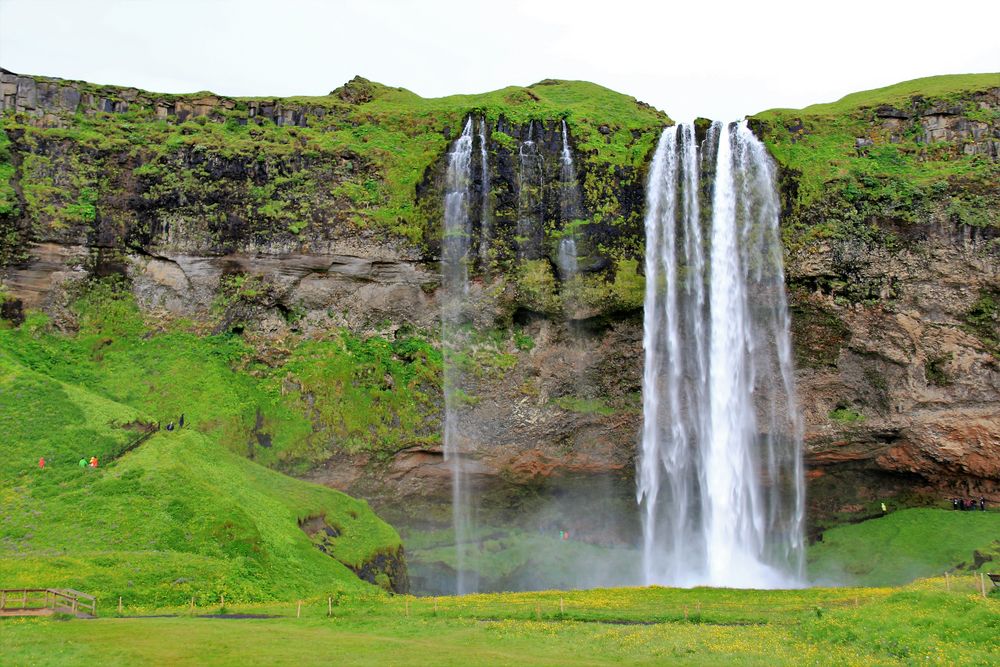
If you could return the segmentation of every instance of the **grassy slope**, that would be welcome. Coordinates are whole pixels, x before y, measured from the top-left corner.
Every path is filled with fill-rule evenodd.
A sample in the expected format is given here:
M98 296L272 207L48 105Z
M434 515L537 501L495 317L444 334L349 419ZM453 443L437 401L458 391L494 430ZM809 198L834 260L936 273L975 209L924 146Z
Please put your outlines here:
M985 91L1000 86L1000 73L941 75L908 80L883 87L849 94L834 102L813 104L801 110L802 114L811 115L849 114L860 108L884 105L906 104L915 96L934 99L948 99L962 93Z
M74 367L86 385L90 379L86 366L51 354L43 359L37 349L9 348L11 331L0 335L0 426L5 434L0 482L0 579L5 585L70 586L96 593L106 600L119 596L149 604L177 603L194 595L209 600L224 592L230 599L274 599L334 590L371 591L346 566L358 566L380 552L400 546L396 531L376 517L367 504L330 489L293 480L229 452L218 444L218 434L189 429L158 434L114 463L110 457L137 434L120 427L134 421L152 421L143 411L108 399L71 382L61 381L21 364L16 358L26 356L67 376ZM320 514L341 531L330 558L315 548L296 521ZM96 454L104 464L96 471L77 467L78 459ZM43 471L37 468L38 457L45 455L48 465Z
M378 337L363 340L335 330L325 340L284 340L267 364L257 358L252 347L237 335L201 335L190 322L176 322L164 329L146 322L129 295L108 284L96 283L76 304L83 324L77 336L50 332L43 316L33 316L19 329L0 330L0 350L24 366L69 383L80 385L113 401L143 410L152 420L167 423L183 412L193 427L233 451L247 455L252 444L255 460L284 469L300 467L328 457L328 444L335 441L340 449L388 452L438 437L435 403L439 395L440 355L423 337L399 335L392 342ZM270 435L270 446L259 446L254 432L260 415L260 432Z
M981 600L965 585L944 593L944 582L936 579L896 592L881 589L773 591L638 589L473 596L458 598L385 600L336 606L334 619L326 619L326 600L307 602L300 620L291 606L246 609L281 614L289 618L245 621L222 621L180 617L164 619L107 619L89 622L1 621L0 649L10 665L84 663L99 656L103 664L257 664L292 665L330 663L360 665L405 664L542 664L546 665L621 664L773 665L778 664L994 664L1000 657L995 635L1000 627L1000 599Z
M950 510L920 508L893 512L883 517L856 524L837 527L824 532L823 540L809 548L809 570L813 580L858 585L897 585L922 577L938 574L962 564L971 569L974 551L992 555L994 559L1000 560L1000 512L961 512ZM1000 571L1000 562L985 562L981 571Z

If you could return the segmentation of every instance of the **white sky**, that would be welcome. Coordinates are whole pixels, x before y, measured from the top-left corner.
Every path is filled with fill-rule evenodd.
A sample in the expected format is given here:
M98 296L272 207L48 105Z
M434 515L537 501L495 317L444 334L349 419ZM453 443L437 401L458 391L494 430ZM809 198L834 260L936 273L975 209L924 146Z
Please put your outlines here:
M757 0L674 3L669 0L487 0L117 0L0 0L0 65L15 72L48 75L178 93L207 90L229 95L325 94L357 74L427 96L479 92L551 78L590 80L641 99L682 120L695 117L734 118L773 107L798 107L836 99L848 93L933 74L1000 71L1000 0L923 1L869 0Z

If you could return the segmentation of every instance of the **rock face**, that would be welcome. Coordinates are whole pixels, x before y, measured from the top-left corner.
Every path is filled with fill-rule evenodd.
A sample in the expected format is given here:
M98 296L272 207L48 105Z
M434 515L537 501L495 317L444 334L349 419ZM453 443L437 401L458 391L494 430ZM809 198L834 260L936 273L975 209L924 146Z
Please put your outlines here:
M793 326L798 344L800 397L807 421L806 443L814 514L831 516L847 511L846 507L895 496L968 497L999 497L997 460L1000 455L1000 366L997 353L976 336L966 322L977 301L996 294L1000 277L1000 261L995 230L969 230L940 219L907 228L908 240L891 250L849 240L815 246L793 258L788 268L794 306ZM868 304L846 304L818 285L832 279L870 283L887 296Z
M32 134L30 127L76 129L84 117L143 111L158 120L255 126L260 119L294 133L337 114L328 105L269 100L237 102L209 94L182 97L3 73L1 103L10 155L13 207L0 217L17 238L4 256L3 290L25 308L46 310L68 327L73 320L65 308L73 282L87 276L120 275L147 309L203 319L222 329L232 326L225 298L232 277L257 281L250 325L263 334L280 335L292 324L307 335L340 326L365 335L391 335L400 327L435 332L439 319L438 228L433 221L420 238L355 222L380 203L367 201L362 184L387 179L360 140L329 150L313 135L281 135L292 147L247 157L191 140L152 163L141 147L91 145L87 136ZM499 518L532 511L541 498L560 498L573 533L597 510L615 516L585 538L600 544L628 543L634 533L634 465L641 415L642 332L642 167L600 164L597 149L573 137L586 224L580 226L580 278L573 284L561 282L556 267L557 242L568 221L560 220L558 189L561 122L555 117L522 122L503 118L490 125L488 141L489 192L481 169L474 183L477 256L468 305L468 324L482 334L470 356L468 402L463 408L474 486ZM1000 321L1000 230L993 224L973 225L933 202L916 222L869 216L865 233L789 244L786 271L792 306L800 401L805 415L810 518L817 525L864 515L876 502L976 495L1000 503ZM304 475L369 499L386 517L415 525L448 523L450 473L436 444L407 448L388 458L346 451L331 441L329 460ZM859 155L917 132L936 156L972 155L991 164L998 162L1000 89L971 96L982 117L939 103L878 107L869 133L854 140ZM448 138L457 133L449 127L413 182L412 209L431 221L439 220ZM590 141L625 141L640 163L649 156L658 127L630 133L602 124ZM372 100L372 87L360 79L337 91L338 104L361 105ZM537 147L536 186L524 177L521 148L529 136ZM267 207L277 194L309 222L302 228ZM110 184L93 199L81 177L100 169ZM798 177L789 167L782 180L785 202L793 201ZM601 484L610 509L588 505L588 491ZM521 237L518 224L534 214L539 221L528 244ZM807 221L812 212L789 205L791 214Z

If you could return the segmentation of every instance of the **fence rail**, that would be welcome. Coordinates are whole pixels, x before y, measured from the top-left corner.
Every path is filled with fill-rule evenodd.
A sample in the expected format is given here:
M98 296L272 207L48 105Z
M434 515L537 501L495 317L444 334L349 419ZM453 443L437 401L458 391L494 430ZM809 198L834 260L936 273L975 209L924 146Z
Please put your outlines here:
M36 615L40 613L68 613L83 616L96 617L96 597L73 589L35 588L19 588L17 589L0 589L0 614L7 615Z

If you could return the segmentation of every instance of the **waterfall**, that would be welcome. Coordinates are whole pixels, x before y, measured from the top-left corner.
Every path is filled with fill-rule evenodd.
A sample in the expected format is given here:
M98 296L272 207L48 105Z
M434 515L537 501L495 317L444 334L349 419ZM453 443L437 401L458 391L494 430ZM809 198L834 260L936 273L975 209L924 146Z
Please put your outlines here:
M560 210L564 236L559 241L557 257L557 263L562 281L567 281L577 274L578 268L576 233L574 228L570 226L567 232L567 226L580 215L580 196L572 154L568 138L568 133L566 121L562 119L561 126L562 144L560 158L561 167L560 174Z
M517 227L518 255L519 259L536 259L541 255L542 225L542 194L544 190L544 178L545 174L543 158L533 138L534 128L534 121L529 121L528 136L521 144L519 150L518 193L518 218Z
M461 351L464 341L464 312L469 290L469 271L471 235L470 204L472 185L471 180L472 134L473 122L471 116L467 121L460 137L455 141L449 154L446 178L442 248L442 337L445 409L443 435L444 457L451 467L452 481L452 502L456 555L457 590L460 594L475 590L476 585L466 567L472 520L471 499L459 428L458 401L462 378L456 355Z
M802 581L804 496L801 457L802 429L795 400L787 308L778 222L779 208L772 161L745 124L713 124L704 146L715 151L711 197L701 198L703 172L711 174L711 155L701 154L692 124L672 127L663 131L651 166L647 191L644 324L643 425L637 483L643 530L643 576L646 584L775 587L795 585ZM710 216L701 214L705 204L710 205Z
M572 234L559 240L557 259L557 263L560 273L560 277L563 281L567 281L577 274L578 270L578 262L576 244L575 238Z
M489 246L492 239L492 219L490 205L490 194L491 184L489 168L486 127L487 121L485 115L480 119L479 130L480 160L481 170L480 232L479 257L481 262L486 263L489 257Z

